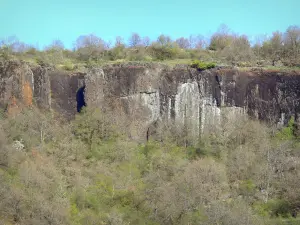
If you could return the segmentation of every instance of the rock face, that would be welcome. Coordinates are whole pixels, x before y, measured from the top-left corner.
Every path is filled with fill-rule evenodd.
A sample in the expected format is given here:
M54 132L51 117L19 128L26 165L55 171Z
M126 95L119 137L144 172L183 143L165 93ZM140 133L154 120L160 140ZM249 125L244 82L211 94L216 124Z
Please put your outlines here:
M23 63L16 61L9 61L5 62L0 62L0 107L5 108L9 111L8 112L14 111L18 108L18 104L19 100L25 106L29 106L33 104L34 82L33 73L29 66Z
M93 87L102 97L102 102L92 102L87 105L102 107L107 103L110 104L111 99L119 99L124 110L129 114L138 111L135 117L141 117L145 124L150 124L158 120L171 120L183 125L188 126L192 132L191 134L196 136L205 131L207 127L220 125L225 119L233 119L247 113L251 117L273 123L286 124L292 115L299 120L300 107L300 76L296 73L285 73L261 71L243 72L233 69L213 69L200 72L196 70L185 67L170 69L162 67L149 68L138 66L128 66L125 68L121 67L108 67L104 68L101 76L97 82L105 85L97 85Z
M72 118L76 114L77 110L77 93L80 88L84 86L84 74L80 73L68 73L57 71L51 71L48 75L49 77L51 89L50 88L51 94L51 108L57 112L63 115L67 118Z
M218 126L223 121L236 119L243 115L247 114L251 117L275 124L286 124L292 115L300 123L300 75L295 72L284 73L280 72L259 70L245 72L234 69L213 69L200 72L194 69L182 66L171 69L162 65L148 65L126 64L92 69L87 73L69 73L51 70L46 68L39 67L31 69L27 64L18 62L5 62L0 65L0 103L2 107L6 107L10 99L14 97L28 105L34 100L40 108L53 109L71 119L82 106L108 108L116 112L122 111L128 116L128 120L140 121L139 126L143 133L151 124L164 121L173 121L177 124L189 127L192 136L197 136L211 126Z
M34 88L35 86L34 93L34 98L36 103L39 108L41 108L49 110L51 107L51 88L49 76L49 71L51 71L51 68L44 68L40 66L39 66L32 68L32 70L34 77Z

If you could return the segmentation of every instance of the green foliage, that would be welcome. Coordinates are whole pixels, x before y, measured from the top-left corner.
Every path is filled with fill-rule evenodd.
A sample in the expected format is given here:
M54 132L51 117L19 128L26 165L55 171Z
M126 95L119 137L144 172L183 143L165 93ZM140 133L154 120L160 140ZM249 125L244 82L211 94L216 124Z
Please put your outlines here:
M276 137L277 139L284 140L290 140L294 138L295 138L294 133L295 124L295 120L293 116L292 116L289 121L287 126L282 128L278 133L277 131Z
M199 70L204 70L214 68L216 67L216 64L212 62L204 62L197 60L195 60L191 63L191 67L194 68L198 69Z
M216 34L211 37L210 44L208 48L211 50L217 51L218 50L223 50L223 49L231 44L234 38L232 35L228 34Z
M126 53L126 49L124 45L119 45L121 46L117 46L108 51L107 55L108 55L109 60L113 60L112 61L121 59L125 59L127 54Z
M67 71L73 71L75 68L75 66L72 62L68 61L66 62L62 65L62 69L66 70Z
M218 146L214 144L214 140L211 138L212 139L207 138L203 138L196 146L188 146L186 152L187 150L187 155L188 159L196 159L200 157L211 157L218 158L220 157L217 147Z
M202 224L206 225L217 224L247 224L251 225L297 223L300 218L290 218L297 208L299 192L297 179L299 172L299 153L290 150L285 141L271 142L269 131L264 125L251 121L241 121L233 127L222 126L222 132L204 135L193 145L187 146L171 139L164 138L143 143L139 143L119 134L120 127L115 127L110 113L104 113L96 109L85 109L72 121L63 123L52 115L43 114L36 110L23 111L14 118L5 117L0 120L0 219L26 225L67 224L79 225L84 224L147 224L151 225L168 224ZM25 148L20 150L15 149L14 142L24 139ZM298 150L298 144L291 144L292 147ZM294 121L290 120L289 127L293 127Z
M106 64L120 60L127 61L164 61L186 59L184 60L197 59L206 62L211 61L226 65L237 65L240 67L252 67L258 61L260 65L266 68L271 65L290 70L299 70L300 66L299 48L300 44L300 30L299 26L289 26L284 33L274 32L272 36L263 40L259 40L252 47L246 35L238 35L231 31L226 25L222 25L210 38L208 42L204 41L204 37L182 37L176 40L172 40L168 35L161 35L152 43L148 37L142 38L139 34L135 33L131 36L128 45L124 43L121 37L118 37L114 46L98 37L92 34L79 36L75 42L74 49L65 49L63 43L56 39L52 44L41 50L21 42L15 38L9 38L6 40L0 40L0 58L5 60L16 59L24 60L31 63L37 63L41 65L51 65L68 71L72 71L78 68L77 64L83 65L82 68ZM194 67L202 70L212 67L208 65L201 64Z
M102 141L107 141L112 139L115 138L116 134L113 129L113 127L109 120L109 118L102 114L100 110L98 109L89 109L83 108L80 114L76 115L76 117L73 123L73 131L76 137L82 141L90 146L91 150L92 150L93 145L97 146L99 143L100 145Z
M173 59L177 57L179 53L180 49L175 47L169 46L164 46L153 44L155 45L150 46L148 51L149 51L151 56L152 56L154 60L158 60L163 61L169 59Z
M0 120L2 120L6 118L5 112L5 108L7 107L4 107L0 109Z
M254 207L257 212L262 215L265 216L267 215L271 217L278 217L278 216L286 218L291 216L290 211L291 213L291 206L287 201L280 199L271 199L271 200L265 203L256 203Z
M0 59L7 60L13 59L13 57L14 59L13 54L10 48L6 46L2 46L1 48L0 46Z
M131 49L127 52L126 59L128 59L130 61L148 61L146 60L150 57L147 54L146 50L144 48L140 48L140 47L138 48Z
M7 137L9 141L22 140L24 141L25 146L29 148L35 145L39 144L43 142L51 142L56 135L54 130L48 129L51 123L51 118L50 114L45 113L45 114L40 113L37 109L24 109L22 113L16 118L8 118L3 124L4 129L9 133ZM54 127L54 123L50 126Z
M253 195L253 194L255 191L256 186L255 185L252 180L248 179L250 180L242 180L240 185L239 188L240 193L245 196L249 195Z
M235 64L239 67L251 67L252 66L250 62L239 62Z

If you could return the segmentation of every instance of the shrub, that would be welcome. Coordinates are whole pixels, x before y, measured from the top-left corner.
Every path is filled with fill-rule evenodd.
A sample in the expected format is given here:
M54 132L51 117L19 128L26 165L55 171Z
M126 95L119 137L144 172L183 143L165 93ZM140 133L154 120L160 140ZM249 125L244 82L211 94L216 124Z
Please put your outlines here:
M235 64L239 67L251 67L251 63L249 62L238 62Z
M110 119L106 116L98 109L91 109L83 108L81 113L77 115L73 123L73 130L75 137L82 141L90 146L90 150L92 150L92 146L96 147L102 143L102 141L109 141L115 138L116 134L112 126Z
M152 45L149 49L150 54L154 59L163 61L164 60L170 59L174 59L178 56L179 52L179 49L171 46L164 46L156 45Z
M287 127L282 128L276 135L277 138L281 140L290 140L294 138L294 134L295 120L293 116L292 116L289 121Z
M212 62L204 62L197 60L195 60L191 63L191 67L194 68L198 69L199 70L204 70L214 68L216 67L216 64Z
M67 63L66 61L64 65L62 65L62 67L63 69L69 71L73 71L75 69L75 65L71 62L67 61Z
M261 215L265 216L268 215L272 217L276 216L280 216L285 218L290 216L291 206L287 201L280 199L272 199L268 201L269 202L258 204L260 203L255 204L254 207L257 212Z
M129 49L131 50L127 52L127 54L126 59L130 61L145 61L146 57L147 57L147 53L146 53L145 49L141 48L136 48L134 49Z
M119 45L121 46L117 46L111 49L107 52L108 59L113 61L121 59L125 59L126 57L126 49L124 45Z

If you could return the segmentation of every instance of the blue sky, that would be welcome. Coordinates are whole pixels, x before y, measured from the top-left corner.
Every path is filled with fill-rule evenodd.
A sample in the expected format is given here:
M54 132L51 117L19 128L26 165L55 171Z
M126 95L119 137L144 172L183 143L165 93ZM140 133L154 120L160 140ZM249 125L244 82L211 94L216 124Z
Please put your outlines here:
M132 32L137 32L142 36L148 36L152 39L163 33L175 38L192 34L201 34L207 37L217 30L220 24L225 23L234 31L240 34L246 34L250 36L265 34L270 34L275 30L283 31L290 25L300 25L300 0L216 0L212 1L192 0L153 0L149 1L129 0L113 0L107 1L95 0L0 0L0 38L16 35L22 41L39 46L41 48L50 43L55 39L59 39L63 41L66 47L71 47L78 36L93 33L107 41L112 40L119 35L127 40Z

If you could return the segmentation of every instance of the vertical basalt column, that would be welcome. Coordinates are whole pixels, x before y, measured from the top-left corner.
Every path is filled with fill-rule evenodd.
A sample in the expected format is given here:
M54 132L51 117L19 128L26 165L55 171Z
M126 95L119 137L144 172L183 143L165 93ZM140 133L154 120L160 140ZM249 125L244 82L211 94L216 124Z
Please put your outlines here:
M31 69L33 70L34 78L34 97L35 101L38 106L39 107L45 109L50 109L51 107L51 89L49 76L48 71L49 69L38 66L38 67Z
M300 111L299 111L295 113L295 118L294 131L294 135L298 137L300 137Z
M104 93L105 81L104 72L102 69L98 68L92 68L85 77L85 102L87 106L99 107L103 107L104 99Z
M1 65L2 69L1 75L0 94L0 101L1 105L9 105L13 102L20 106L28 106L32 105L33 101L34 84L34 80L32 71L26 63L17 61L7 61Z

